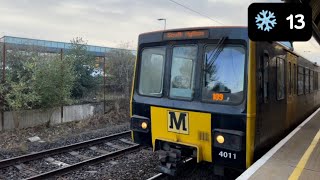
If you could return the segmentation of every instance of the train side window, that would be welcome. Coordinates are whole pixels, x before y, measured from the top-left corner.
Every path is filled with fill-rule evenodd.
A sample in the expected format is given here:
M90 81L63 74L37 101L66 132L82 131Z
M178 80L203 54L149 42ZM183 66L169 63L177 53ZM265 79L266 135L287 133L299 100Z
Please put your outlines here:
M292 72L291 67L292 69L291 64L291 62L289 62L289 89L288 87L290 96L292 93L292 73L291 75Z
M303 67L298 66L298 85L297 83L298 87L298 95L302 95L304 90L304 71Z
M317 85L318 81L318 75L316 71L314 71L314 77L313 82L314 80L314 85L313 89L315 92L318 88L318 83Z
M313 81L314 77L314 71L310 70L310 92L313 92L314 84L314 79Z
M269 76L269 59L268 55L264 55L263 60L263 94L264 102L266 103L268 102L268 98Z
M318 74L315 70L314 75L314 90L318 90Z
M297 71L296 64L293 64L293 85L294 89L293 87L293 93L296 94L297 94Z
M314 91L318 90L318 74L315 70L314 75Z
M318 73L316 72L314 72L315 78L314 76L315 80L315 85L314 90L318 90L318 85L319 87L318 80Z
M310 70L309 69L305 69L305 94L311 93L310 92Z
M277 99L280 100L285 98L285 68L284 59L278 58L277 59Z
M318 90L320 90L320 83L319 72L318 75Z

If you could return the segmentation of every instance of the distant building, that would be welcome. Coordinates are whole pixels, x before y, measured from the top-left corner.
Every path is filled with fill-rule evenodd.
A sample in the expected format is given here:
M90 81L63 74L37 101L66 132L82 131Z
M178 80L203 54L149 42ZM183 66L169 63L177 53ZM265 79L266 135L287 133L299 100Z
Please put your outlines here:
M40 52L47 53L57 53L66 52L72 48L72 43L61 42L44 40L25 38L9 36L4 36L0 38L0 52L4 52L2 51L5 44L5 51L16 50L23 50L21 51L32 49ZM111 76L108 74L104 74L103 68L104 64L104 60L107 59L107 53L112 50L117 48L106 47L90 45L85 45L88 52L95 56L95 66L94 70L91 75L91 76L95 77L100 76L107 76L105 77ZM0 81L4 77L6 58L3 61L4 54L0 53ZM137 55L135 50L130 50L133 55Z
M54 41L40 40L36 39L24 38L8 36L4 36L0 38L0 43L5 43L6 45L6 49L9 49L14 47L21 48L27 48L31 46L34 47L38 47L43 48L47 51L45 52L54 53L58 53L62 50L60 49L66 50L70 49L72 44L70 43L60 42ZM87 49L87 51L92 53L97 57L103 57L107 54L106 53L113 49L117 49L115 48L98 46L90 45L86 45ZM130 50L134 55L136 54L136 50Z

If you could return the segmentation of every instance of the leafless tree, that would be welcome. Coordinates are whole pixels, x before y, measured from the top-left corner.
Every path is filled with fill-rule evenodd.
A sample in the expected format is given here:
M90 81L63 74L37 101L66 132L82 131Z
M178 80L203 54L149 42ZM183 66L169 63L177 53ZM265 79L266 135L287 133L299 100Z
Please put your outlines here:
M119 49L114 49L110 51L106 54L107 63L106 68L106 73L110 75L110 79L112 84L113 84L113 89L118 91L118 92L123 94L126 98L130 97L131 86L132 82L133 72L135 59L135 55L131 50L127 50L130 44L126 43L125 44L121 44Z

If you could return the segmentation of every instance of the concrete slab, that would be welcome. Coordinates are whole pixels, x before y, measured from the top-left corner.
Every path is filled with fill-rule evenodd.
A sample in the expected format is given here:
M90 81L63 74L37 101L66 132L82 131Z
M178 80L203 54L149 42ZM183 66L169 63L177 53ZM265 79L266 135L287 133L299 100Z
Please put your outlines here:
M41 140L40 137L36 136L32 136L34 137L30 137L29 136L28 141L32 142L36 142Z
M320 171L314 171L305 169L302 173L300 177L299 178L299 179L304 180L319 180L320 178Z
M268 161L250 177L250 180L257 180L255 179L264 180L271 180L269 179L275 180L279 180L288 179L288 178L291 174L291 173L294 169L294 167L287 164L287 163L277 159L273 158L272 158Z

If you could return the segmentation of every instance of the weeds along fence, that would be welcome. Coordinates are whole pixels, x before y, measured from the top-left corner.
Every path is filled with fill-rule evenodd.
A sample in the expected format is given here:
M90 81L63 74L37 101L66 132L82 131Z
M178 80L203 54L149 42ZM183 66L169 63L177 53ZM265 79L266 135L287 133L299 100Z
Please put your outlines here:
M110 104L121 101L129 104L129 99L135 56L135 52L130 50L122 49L105 49L105 51L95 51L80 38L72 40L71 43L65 43L63 48L58 46L52 47L40 44L36 44L32 41L21 43L6 42L3 37L0 42L0 126L0 130L4 127L8 127L7 119L13 119L10 127L17 128L28 126L24 121L32 122L33 121L45 122L51 124L58 121L80 120L81 118L96 112L105 113L110 110ZM42 121L32 115L28 115L28 112L33 112L38 115L42 113Z

